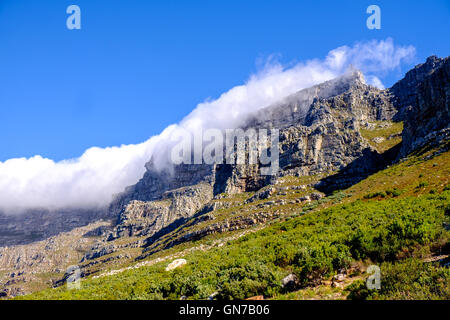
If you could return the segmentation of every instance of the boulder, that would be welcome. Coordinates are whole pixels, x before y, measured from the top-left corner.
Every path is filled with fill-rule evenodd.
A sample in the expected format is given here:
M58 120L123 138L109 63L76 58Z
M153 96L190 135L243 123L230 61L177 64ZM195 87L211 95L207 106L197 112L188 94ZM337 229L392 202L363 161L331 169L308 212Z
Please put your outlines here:
M294 274L289 274L289 275L282 279L282 285L285 290L289 291L293 291L299 288L300 283L298 277Z
M184 259L176 259L167 266L165 270L168 271L170 271L180 267L186 264L188 262Z

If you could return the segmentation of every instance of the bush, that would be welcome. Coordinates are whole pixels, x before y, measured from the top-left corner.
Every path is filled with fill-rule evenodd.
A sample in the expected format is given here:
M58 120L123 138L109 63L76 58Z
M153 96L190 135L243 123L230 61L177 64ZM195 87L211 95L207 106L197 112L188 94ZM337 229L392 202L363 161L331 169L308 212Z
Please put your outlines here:
M416 187L416 189L425 188L427 185L428 187L428 182L422 181L423 182L419 182L419 183Z
M347 299L383 299L422 300L439 299L450 300L450 270L431 263L425 263L417 259L407 259L407 260L395 263L383 263L381 266L381 290L368 290L364 281L359 281L354 283L346 289L350 292Z
M371 199L379 197L382 198L384 198L388 195L384 192L373 192L375 193L370 193L364 196L364 199Z
M392 189L390 189L386 190L386 194L393 197L397 197L401 195L402 193L402 191L396 188Z

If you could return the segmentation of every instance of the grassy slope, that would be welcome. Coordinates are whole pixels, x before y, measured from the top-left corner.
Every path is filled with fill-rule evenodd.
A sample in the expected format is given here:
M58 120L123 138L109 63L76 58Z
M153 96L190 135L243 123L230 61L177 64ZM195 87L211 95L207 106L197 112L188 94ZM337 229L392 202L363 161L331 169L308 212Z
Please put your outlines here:
M242 299L261 294L267 297L300 299L307 298L344 298L349 295L353 298L404 299L411 298L450 299L450 273L448 268L441 268L432 263L424 263L422 259L437 251L449 251L449 232L444 226L449 224L449 214L450 192L447 187L449 182L449 151L427 160L423 160L427 153L412 157L406 161L380 172L339 194L346 195L341 204L324 209L308 211L301 205L289 205L289 210L298 216L283 222L276 223L260 231L232 241L221 247L213 247L207 251L199 250L188 253L183 257L189 262L183 267L167 273L165 269L168 261L102 278L83 280L81 290L66 291L65 287L42 291L23 298L36 299L178 299L183 295L189 298L204 299L214 292L218 292L217 298L227 299L234 298ZM362 272L365 266L373 263L380 265L382 269L382 290L370 292L365 289ZM326 282L341 269L347 269L351 274L349 278L353 283L345 288L331 288ZM286 293L281 286L281 279L289 273L295 273L304 288L294 293ZM172 253L194 244L184 244L170 249ZM326 205L332 205L334 201L321 201ZM202 243L212 240L206 237ZM321 207L316 203L311 207Z
M360 129L361 135L367 140L369 144L380 152L383 152L391 148L402 141L401 134L403 127L403 122L381 121L378 121L370 123L375 127L371 129L364 128ZM382 141L377 143L375 138L381 138Z

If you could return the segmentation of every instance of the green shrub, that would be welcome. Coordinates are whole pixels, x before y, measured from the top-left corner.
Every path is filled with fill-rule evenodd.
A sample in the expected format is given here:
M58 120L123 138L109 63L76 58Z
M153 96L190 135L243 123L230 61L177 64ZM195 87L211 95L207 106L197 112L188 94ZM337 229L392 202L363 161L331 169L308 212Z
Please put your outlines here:
M387 195L386 193L381 191L382 192L378 192L370 193L364 196L364 199L371 199L379 197L381 198L385 198Z
M386 194L393 197L397 197L401 195L402 193L402 191L396 188L392 189L390 189L386 190Z
M393 263L383 263L380 268L381 270L381 286L380 290L368 290L364 281L359 281L354 283L346 289L350 292L347 298L350 299L396 299L409 300L411 299L418 300L441 299L450 300L450 270L431 263L425 263L417 259L408 259L404 261Z
M429 185L428 182L424 181L421 181L416 187L416 189L424 188L425 187Z

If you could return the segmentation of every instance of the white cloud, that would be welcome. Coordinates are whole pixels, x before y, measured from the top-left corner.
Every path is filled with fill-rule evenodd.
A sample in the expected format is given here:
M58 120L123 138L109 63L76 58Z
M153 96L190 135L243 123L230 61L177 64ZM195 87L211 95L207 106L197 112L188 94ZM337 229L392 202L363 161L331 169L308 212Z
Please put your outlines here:
M43 207L53 209L69 207L95 207L107 205L115 194L122 191L126 186L136 183L145 171L144 165L154 154L157 166L165 166L168 151L173 143L171 137L175 136L178 130L182 129L194 132L200 128L230 129L239 126L245 115L276 102L286 96L304 88L329 80L343 74L350 64L364 72L369 83L379 87L384 87L377 76L399 67L402 62L410 60L415 54L414 47L395 46L391 38L384 41L373 41L335 48L322 60L316 59L297 64L289 69L278 63L269 63L259 72L251 76L245 84L237 86L222 94L218 99L201 103L186 117L179 124L169 126L160 134L140 144L106 148L91 147L79 158L57 162L37 156L30 158L11 159L0 163L0 210L8 212L31 208Z
M372 75L368 75L364 77L367 84L374 86L380 89L384 89L385 88L382 82L377 76Z

